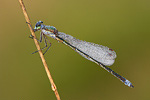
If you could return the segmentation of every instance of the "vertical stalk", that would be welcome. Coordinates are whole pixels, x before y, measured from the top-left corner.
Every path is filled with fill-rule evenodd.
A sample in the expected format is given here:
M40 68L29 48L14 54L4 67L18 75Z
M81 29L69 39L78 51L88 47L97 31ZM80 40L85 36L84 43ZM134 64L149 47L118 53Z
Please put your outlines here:
M33 37L34 36L35 37L34 40L36 46L39 51L39 54L43 63L44 67L48 77L51 84L51 87L54 92L57 99L58 100L60 100L60 96L59 95L55 84L53 80L50 72L48 68L48 66L42 52L40 48L40 46L37 40L36 41L36 37L32 27L30 26L32 26L29 18L27 12L25 8L25 6L23 2L23 0L19 0L19 2L20 4L24 15L27 23L29 23L28 26Z

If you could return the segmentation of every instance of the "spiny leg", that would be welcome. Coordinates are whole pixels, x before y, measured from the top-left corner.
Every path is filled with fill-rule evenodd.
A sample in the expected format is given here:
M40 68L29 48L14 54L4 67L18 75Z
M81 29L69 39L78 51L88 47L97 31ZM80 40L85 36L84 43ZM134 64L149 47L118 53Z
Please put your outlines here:
M40 42L42 39L38 40L37 38L35 38L32 34L28 37L33 39L34 38L38 41ZM37 30L32 28L31 24L29 22L25 22L30 25L30 26L34 32L39 31Z
M28 37L32 39L34 38L35 39L39 42L41 42L41 39L39 40L33 36L31 35Z
M35 38L37 40L41 43L42 41L42 35L44 37L44 35L41 31L40 36L40 40L39 40ZM45 43L45 47L42 48L41 50L42 50L46 48L47 46L47 42ZM41 51L39 50L36 51L31 54L38 53L36 52ZM45 41L45 37L44 40L45 42L46 40ZM34 37L33 36L33 38L34 38Z
M42 32L40 35L40 40L39 40L36 38L31 34L29 37L29 38L33 39L33 38L37 40L38 42L42 42ZM25 23L29 24L33 31L36 32L38 30L33 29L30 23L28 22ZM40 50L36 51L30 54L33 54L39 51Z
M43 34L41 31L40 36L40 40L39 40L33 36L31 35L28 37L31 38L33 39L33 38L37 40L38 42L42 42L42 38Z
M34 38L38 41L40 41L36 38L35 38L32 34L28 37L32 39ZM25 22L28 24L29 24L33 31L36 32L38 30L34 30L29 22Z
M47 38L46 35L43 34L43 36L45 41L45 44L47 48L47 41L48 41L49 44L50 44L49 46L43 54L44 55L49 49L51 47L51 43L48 38ZM48 40L46 41L46 40Z
M33 29L30 23L29 22L25 22L30 25L30 26L34 32L39 31L37 29Z
M48 48L48 49L46 49L46 51L42 54L44 55L49 49L50 48L51 44L50 42L44 34L44 33L41 32L40 35L40 40L39 40L33 36L31 35L28 37L30 38L34 39L33 38L37 40L37 41L41 43L42 41L42 35L44 37L45 47L44 46L41 50L45 49L46 48L47 46L47 41L46 41L47 39L50 45ZM31 24L27 22L26 23L30 25L30 26L34 32L39 31L37 30L32 28ZM38 50L32 53L32 54L36 53L40 50Z

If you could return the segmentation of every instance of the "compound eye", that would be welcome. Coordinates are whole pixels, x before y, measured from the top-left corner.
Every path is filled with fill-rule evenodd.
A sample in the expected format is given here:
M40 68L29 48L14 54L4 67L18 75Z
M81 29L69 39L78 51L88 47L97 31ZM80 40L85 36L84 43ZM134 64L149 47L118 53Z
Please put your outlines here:
M42 23L38 22L36 23L36 27L41 26L41 24Z

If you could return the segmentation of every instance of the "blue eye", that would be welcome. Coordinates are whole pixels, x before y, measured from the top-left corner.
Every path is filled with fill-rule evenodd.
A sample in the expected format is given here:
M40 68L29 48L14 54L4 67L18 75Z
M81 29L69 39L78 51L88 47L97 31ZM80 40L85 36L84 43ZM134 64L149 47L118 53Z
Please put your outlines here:
M36 27L41 26L41 24L44 22L40 21L36 23Z
M36 27L41 26L41 23L37 22L36 25Z

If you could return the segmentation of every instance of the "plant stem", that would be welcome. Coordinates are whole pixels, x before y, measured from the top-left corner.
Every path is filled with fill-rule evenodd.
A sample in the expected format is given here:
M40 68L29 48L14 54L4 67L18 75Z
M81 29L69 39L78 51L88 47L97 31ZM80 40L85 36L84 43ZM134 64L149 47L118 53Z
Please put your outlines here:
M20 4L24 15L27 23L29 23L28 26L33 37L34 36L35 37L34 40L36 46L39 51L39 54L43 63L44 67L48 77L51 84L51 87L54 92L57 99L58 100L60 100L60 96L59 95L55 84L53 80L49 70L48 67L47 63L46 62L42 52L40 48L40 46L37 40L36 41L36 37L32 27L30 26L32 26L29 18L26 10L24 5L23 0L19 0L19 2Z

